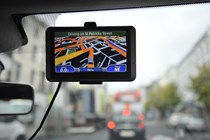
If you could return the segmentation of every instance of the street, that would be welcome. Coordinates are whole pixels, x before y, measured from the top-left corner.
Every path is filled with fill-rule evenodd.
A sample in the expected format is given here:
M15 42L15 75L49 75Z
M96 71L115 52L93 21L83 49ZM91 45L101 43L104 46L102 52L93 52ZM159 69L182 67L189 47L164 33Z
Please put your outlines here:
M36 140L108 140L108 132L106 129L102 129L90 134L71 134L59 135L44 137L40 138L36 138ZM175 130L170 128L166 126L165 122L155 121L147 121L146 123L145 121L146 129L146 136L147 140L153 140L151 139L155 136L167 136L173 138L176 140L178 139L175 139ZM210 140L210 136L209 132L204 132L202 133L195 133L192 135L185 134L185 136L178 140Z

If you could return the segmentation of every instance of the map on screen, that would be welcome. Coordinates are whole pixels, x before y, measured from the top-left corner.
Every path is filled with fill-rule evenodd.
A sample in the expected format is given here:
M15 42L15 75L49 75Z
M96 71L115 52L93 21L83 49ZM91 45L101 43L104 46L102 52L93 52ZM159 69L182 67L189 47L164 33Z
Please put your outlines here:
M86 72L127 72L127 48L126 35L126 31L76 31L72 32L54 32L54 43L55 65L55 73L63 73Z

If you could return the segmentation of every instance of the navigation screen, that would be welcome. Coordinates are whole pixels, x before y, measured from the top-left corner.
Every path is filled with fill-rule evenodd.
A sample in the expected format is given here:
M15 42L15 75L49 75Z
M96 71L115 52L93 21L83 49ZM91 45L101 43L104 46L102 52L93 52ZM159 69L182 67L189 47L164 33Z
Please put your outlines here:
M73 31L69 32L54 32L54 43L55 65L55 73L66 73L87 72L115 72L119 73L127 71L127 48L126 35L126 31Z

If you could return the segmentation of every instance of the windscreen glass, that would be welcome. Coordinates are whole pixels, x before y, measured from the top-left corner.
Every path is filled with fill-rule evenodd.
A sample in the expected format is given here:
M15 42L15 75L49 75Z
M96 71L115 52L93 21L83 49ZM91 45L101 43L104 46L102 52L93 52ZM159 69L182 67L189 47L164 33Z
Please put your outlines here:
M126 64L127 60L126 55L127 46L126 37L126 31L73 31L69 32L55 32L54 37L55 59L55 73L64 73L85 72L126 72L127 65Z
M85 22L93 21L97 23L97 26L133 26L136 30L136 79L131 82L105 82L100 85L81 85L76 82L64 82L49 114L40 132L35 139L38 140L109 140L116 135L121 136L119 140L131 139L146 140L195 140L210 140L210 21L210 3L199 4L144 8L113 10L80 12L26 16L22 21L23 26L28 38L28 44L16 50L6 53L0 53L0 60L4 65L4 69L0 75L0 80L4 81L29 84L33 86L34 90L35 106L30 114L16 117L10 124L7 117L0 117L0 140L13 140L20 130L25 130L24 135L29 139L39 126L56 90L57 86L57 82L49 82L46 78L46 65L45 61L46 53L45 49L46 47L45 32L48 27L84 27ZM54 62L61 56L66 57L70 54L76 54L82 50L80 45L67 49L68 46L75 44L83 44L84 47L87 52L86 57L80 59L84 54L73 59L81 64L77 65L72 62L68 63L69 59L63 59L63 62L53 66L53 70L58 66L72 66L75 70L72 74L91 75L94 73L77 71L81 68L88 68L88 57L90 53L86 49L91 48L88 44L93 44L94 56L93 60L94 68L88 69L103 68L108 68L108 57L101 55L107 51L115 52L113 48L102 49L97 45L107 45L106 42L100 41L99 36L108 39L117 45L125 49L129 58L129 32L127 31L125 40L126 46L121 39L124 35L74 35L72 33L80 30L69 31L71 34L66 33L62 33L63 35L52 37L52 51ZM127 72L115 73L98 72L96 75L105 74L112 74L114 78L118 74L124 74ZM62 48L63 44L63 55L57 53L53 54L55 49ZM129 110L136 112L136 117L132 119L132 113L125 111L122 115L122 110ZM117 122L116 120L138 120L138 122ZM82 66L82 60L86 58L86 67ZM110 122L113 129L108 128L107 123ZM100 63L96 58L101 54ZM89 29L85 31L96 32L96 30ZM129 59L127 58L126 62L121 64L129 64ZM190 132L181 130L187 127ZM124 57L118 51L119 58ZM114 36L119 37L119 44ZM86 38L96 37L91 41ZM145 139L136 136L144 135ZM117 30L106 30L108 32L113 32ZM58 72L59 75L69 75L61 73ZM126 129L121 132L121 128L128 128ZM121 60L116 59L112 58L118 62ZM1 108L6 111L7 108Z

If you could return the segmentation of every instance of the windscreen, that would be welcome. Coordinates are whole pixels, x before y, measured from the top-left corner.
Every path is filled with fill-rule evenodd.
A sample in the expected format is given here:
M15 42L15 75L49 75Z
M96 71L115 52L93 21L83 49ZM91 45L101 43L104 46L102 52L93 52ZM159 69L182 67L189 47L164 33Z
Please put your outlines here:
M51 110L41 130L40 135L37 135L36 140L109 140L111 132L121 133L118 131L110 131L107 127L107 123L112 120L112 125L121 131L122 136L130 136L135 132L136 136L143 131L139 128L144 126L146 139L166 139L193 140L192 136L199 140L209 140L210 136L210 93L210 17L210 3L196 5L170 6L150 8L142 8L128 9L86 12L63 13L57 18L55 14L31 16L25 16L23 20L23 26L28 38L28 44L12 52L5 54L0 54L0 59L5 67L0 76L0 80L5 81L29 84L33 86L34 90L35 106L30 114L26 115L21 115L21 126L11 132L9 128L16 128L16 123L4 123L6 120L0 116L0 139L8 139L4 136L12 136L23 127L30 137L39 126L57 87L57 82L50 82L46 79L45 60L45 32L48 27L83 27L85 22L90 21L96 22L98 26L124 26L131 25L135 27L136 31L136 79L132 82L105 82L100 85L81 85L76 82L65 82L62 86ZM138 111L137 116L138 122L117 122L110 117L115 117L121 119L123 113L114 114L127 108L128 100L130 103L130 109L134 111L132 107ZM188 109L177 115L172 115L178 111L175 106L185 104L185 102L197 103L202 107L202 112L198 111L198 114L205 114L200 117L189 115ZM135 91L140 90L140 100L132 100L127 98L123 101L117 100L116 95L130 91ZM54 38L52 37L51 45L53 64L55 60L54 45ZM187 127L193 133L182 133L179 128ZM127 52L129 58L129 38L126 38ZM65 37L76 38L75 36L67 34L59 37ZM133 139L144 140L140 138L118 138L121 139ZM96 68L96 61L97 52L93 59ZM78 74L86 74L83 72L75 72L71 75ZM115 75L125 73L111 73L115 78ZM129 127L127 132L120 128L125 128ZM196 109L196 106L190 104L190 107ZM144 120L140 121L142 113ZM104 72L96 74L109 74ZM129 59L127 57L127 66L128 66ZM126 118L130 114L125 113ZM61 75L68 75L61 73L57 73ZM69 41L64 41L63 45ZM55 66L51 67L54 71ZM61 63L57 65L66 65ZM88 76L93 73L87 73ZM105 30L108 32L112 30Z
M63 73L86 72L127 72L127 52L126 31L73 31L71 32L55 32L54 37L55 59L55 73Z

